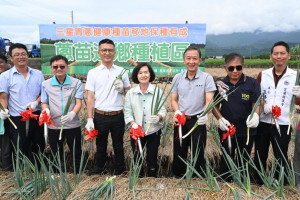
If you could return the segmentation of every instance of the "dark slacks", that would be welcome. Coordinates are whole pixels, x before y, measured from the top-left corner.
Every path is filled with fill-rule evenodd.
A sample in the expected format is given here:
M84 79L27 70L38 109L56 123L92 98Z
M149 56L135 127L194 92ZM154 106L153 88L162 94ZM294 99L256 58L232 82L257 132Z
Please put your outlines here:
M1 158L2 166L3 170L7 171L11 171L13 169L12 164L12 136L10 132L10 123L8 119L6 120L4 120L4 125L5 131L4 135L2 135L0 136L1 154Z
M198 150L199 154L197 158L196 165L195 167L198 172L201 172L201 167L204 167L205 162L204 155L205 148L206 144L207 133L206 132L206 125L201 125L196 128L188 137L182 140L182 147L180 147L180 142L178 138L178 127L174 127L173 153L173 173L174 175L179 177L183 176L186 171L186 165L181 161L179 157L186 159L188 155L188 150L192 143L192 150L194 155L192 156L195 156L196 151L198 147ZM187 118L186 124L182 127L182 134L183 136L190 131L190 130L194 125L197 121L197 116L192 118L188 120Z
M144 137L140 137L140 139L143 150L146 144L147 149L146 150L147 154L146 155L147 169L149 178L150 177L156 177L157 167L157 162L158 148L160 144L161 130ZM137 142L131 138L131 144L134 154L135 161L139 160L138 159L138 155L140 155L139 150L139 148Z
M36 154L36 156L39 152L44 152L45 146L44 133L44 129L43 125L41 126L38 125L38 120L32 119L30 119L29 124L29 128L28 135L26 135L26 122L21 121L22 117L20 116L15 117L11 116L12 121L14 122L17 127L17 129L14 128L13 125L10 125L10 130L12 134L13 144L16 149L17 149L18 139L19 137L19 148L21 152L25 155L33 162L34 162L33 155ZM38 111L33 113L33 114L40 115L40 111Z
M98 130L98 135L96 141L97 148L96 157L96 162L98 169L100 173L104 171L106 166L107 156L107 147L108 137L109 131L111 134L112 141L114 152L114 166L115 170L114 175L118 175L124 172L125 168L124 157L123 138L124 134L124 127L125 125L123 112L113 116L102 115L95 112L94 119L95 129Z
M300 130L297 129L295 140L294 158L294 167L295 173L296 185L299 186L300 186Z
M276 128L276 126L271 124L260 122L258 129L256 138L255 143L255 155L254 162L257 168L260 169L259 161L259 157L264 169L266 169L266 167L270 143L272 144L273 152L275 157L279 162L283 166L287 169L287 165L286 161L288 161L287 150L288 152L288 147L291 137L291 132L288 136L287 133L288 125L280 125L281 137L279 134ZM278 173L276 173L274 177L278 178ZM256 178L260 179L258 177L258 176Z
M65 139L69 148L73 159L73 156L75 156L75 162L76 172L78 172L80 165L82 151L81 150L81 129L82 128L78 127L77 128L69 129L64 129L62 133L62 138L63 139L59 140L60 129L48 129L49 144L52 152L50 157L54 158L51 156L57 156L57 152L59 151L60 156L61 160L63 159L64 145L64 143ZM75 152L72 150L75 149Z
M247 140L247 136L238 136L234 135L231 139L231 147L232 145L231 151L231 155L230 153L228 145L228 139L225 139L222 143L222 135L220 131L219 130L220 140L221 144L224 149L226 152L238 166L242 166L241 159L242 155L242 159L250 160L251 151L252 149L255 136L250 136L248 145L246 145ZM226 180L228 178L229 174L224 174L224 173L228 172L229 168L227 164L225 155L223 155L222 154L219 168L220 174L220 175L223 174L222 178ZM237 149L239 149L241 156L239 153ZM245 160L243 161L245 164Z

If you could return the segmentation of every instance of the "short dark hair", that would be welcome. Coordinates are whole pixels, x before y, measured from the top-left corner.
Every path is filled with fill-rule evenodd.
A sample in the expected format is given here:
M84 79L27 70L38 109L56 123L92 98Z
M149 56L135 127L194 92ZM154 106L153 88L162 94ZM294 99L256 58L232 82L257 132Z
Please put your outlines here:
M110 39L104 39L99 42L99 46L102 44L110 44L114 46L115 48L115 46L114 42Z
M28 55L28 52L27 47L23 44L19 43L15 43L13 44L9 47L9 55L12 56L12 50L16 48L20 48L25 50Z
M271 51L271 55L273 52L274 47L279 46L284 46L285 47L287 52L289 53L290 49L288 44L286 42L282 41L279 41L277 42L272 46Z
M7 57L3 54L0 53L0 59L4 60L6 63L8 62Z
M151 66L149 66L151 65L145 62L143 62L139 63L133 70L132 75L132 81L137 84L139 84L138 77L137 79L138 73L142 67L147 66L150 73L150 78L149 82L150 82L154 81L155 77L155 74Z
M225 63L226 65L230 62L236 59L239 59L243 65L244 63L244 57L241 55L237 53L234 52L229 54L225 57Z
M191 50L195 50L198 51L199 57L200 59L201 57L201 53L200 49L195 46L190 46L184 51L183 56L184 57L186 52Z
M60 55L57 55L53 56L50 60L50 64L51 66L54 61L63 60L65 61L68 66L68 59L64 56Z

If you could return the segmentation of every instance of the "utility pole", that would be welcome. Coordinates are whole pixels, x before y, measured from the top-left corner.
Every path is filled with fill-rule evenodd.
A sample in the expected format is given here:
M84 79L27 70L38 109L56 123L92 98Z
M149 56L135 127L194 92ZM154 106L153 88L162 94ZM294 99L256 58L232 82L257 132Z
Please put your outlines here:
M74 24L74 21L73 10L71 12L71 16L72 24Z

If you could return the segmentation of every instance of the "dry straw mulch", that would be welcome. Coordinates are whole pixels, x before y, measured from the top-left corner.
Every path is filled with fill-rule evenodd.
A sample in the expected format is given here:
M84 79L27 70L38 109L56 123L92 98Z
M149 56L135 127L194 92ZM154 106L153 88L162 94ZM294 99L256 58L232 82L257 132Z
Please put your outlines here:
M140 178L136 187L135 193L136 199L148 200L165 199L175 200L176 199L184 199L187 192L187 189L177 187L182 186L186 186L184 181L178 183L179 179L171 178ZM218 200L223 199L234 199L232 192L228 186L223 182L219 182L220 188L222 190L214 192L205 190L201 190L191 189L191 195L192 199ZM82 182L77 186L72 185L74 191L69 195L67 199L72 199L86 191L87 189L95 187L101 184L106 178L106 176L85 176L84 174ZM128 189L128 179L125 174L121 176L119 176L115 179L116 191L116 199L133 199L133 195L132 191ZM287 199L292 200L299 199L300 191L296 188L286 186L284 189L284 193ZM256 193L264 197L266 197L273 192L263 186L251 185L252 192ZM248 196L246 192L241 189L234 183L230 183L240 194L243 199L250 199L255 200L260 198L254 195ZM197 187L207 188L205 184L198 179L193 179L190 186ZM37 199L44 200L52 200L51 194L49 190L48 190ZM10 178L11 175L2 173L0 177L1 182ZM7 196L0 195L0 199L7 199ZM5 184L1 183L1 190L2 192ZM275 196L269 199L283 199ZM86 196L83 196L79 199L85 199ZM72 179L72 173L68 176ZM149 190L145 190L146 187Z

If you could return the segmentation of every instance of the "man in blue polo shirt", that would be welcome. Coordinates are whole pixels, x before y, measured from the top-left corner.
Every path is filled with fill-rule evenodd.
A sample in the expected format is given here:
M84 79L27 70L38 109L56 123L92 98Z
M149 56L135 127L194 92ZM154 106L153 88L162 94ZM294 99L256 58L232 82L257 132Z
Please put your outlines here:
M236 147L237 149L238 147L244 158L248 159L246 154L250 155L253 144L254 138L253 136L256 135L256 128L259 122L259 107L257 107L252 119L248 119L253 107L260 95L260 88L258 82L253 78L247 76L243 73L244 63L244 58L240 54L232 53L225 57L225 64L224 68L227 73L226 77L220 81L217 81L217 86L218 92L214 95L223 95L235 89L235 91L225 98L215 107L219 114L214 109L213 113L219 122L219 133L222 145L228 154L234 159ZM236 131L231 141L231 151L229 150L228 141L228 136L222 143L222 135L228 131L231 124L232 124L236 127ZM225 156L221 156L220 173L224 179L230 179L227 174L223 174L229 171L225 160ZM250 127L250 135L249 144L246 146L247 138L247 128Z
M41 110L40 103L41 95L40 97L41 89L41 85L44 80L42 73L39 70L33 69L28 66L28 52L26 47L24 44L16 43L9 47L10 60L14 63L14 66L9 70L1 74L0 79L0 103L6 108L5 112L1 111L0 115L6 118L11 116L12 121L16 124L17 128L16 130L11 124L11 130L14 146L17 147L18 139L19 138L19 150L33 161L33 153L44 152L45 144L43 134L43 127L38 126L38 121L34 119L30 120L28 132L26 134L26 122L21 121L20 113L26 110L26 108L33 108L33 114L39 115Z
M201 171L200 167L203 167L205 162L204 156L204 152L206 144L206 129L207 115L200 117L200 115L210 103L216 89L212 76L204 72L201 72L198 68L201 62L201 53L197 47L193 46L189 46L185 51L183 55L184 63L188 70L180 73L175 76L172 83L174 86L171 92L171 104L175 112L174 119L176 122L176 115L182 115L184 112L186 116L186 122L184 126L182 126L182 134L184 135L189 132L196 122L199 126L189 136L182 140L181 146L178 137L178 128L174 128L173 174L178 177L183 176L186 171L186 165L180 159L180 157L186 160L189 147L193 147L193 150L194 155L197 149L199 152L196 163L196 170Z

